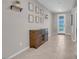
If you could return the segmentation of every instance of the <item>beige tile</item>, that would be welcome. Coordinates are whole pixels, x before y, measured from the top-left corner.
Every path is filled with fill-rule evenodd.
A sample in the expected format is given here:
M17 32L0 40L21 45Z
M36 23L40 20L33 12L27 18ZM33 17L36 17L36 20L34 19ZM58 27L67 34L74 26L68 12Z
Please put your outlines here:
M75 51L74 47L74 43L72 42L71 37L62 35L58 35L56 36L55 36L51 39L47 40L49 41L45 43L37 49L33 49L31 48L24 52L13 58L14 59L76 59L76 56L74 52Z

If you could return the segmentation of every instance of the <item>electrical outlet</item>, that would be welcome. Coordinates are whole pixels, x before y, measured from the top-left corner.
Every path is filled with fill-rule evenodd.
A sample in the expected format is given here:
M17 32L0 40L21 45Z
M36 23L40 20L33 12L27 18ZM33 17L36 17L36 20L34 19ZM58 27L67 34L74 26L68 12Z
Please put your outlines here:
M20 40L19 46L20 45L21 48L23 44Z

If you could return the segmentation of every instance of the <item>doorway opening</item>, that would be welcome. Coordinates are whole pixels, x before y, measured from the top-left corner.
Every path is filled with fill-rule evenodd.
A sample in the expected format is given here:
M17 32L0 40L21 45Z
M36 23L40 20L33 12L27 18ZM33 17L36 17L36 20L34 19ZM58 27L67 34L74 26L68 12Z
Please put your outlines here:
M58 27L58 34L65 34L65 15L58 15L58 23L57 21Z

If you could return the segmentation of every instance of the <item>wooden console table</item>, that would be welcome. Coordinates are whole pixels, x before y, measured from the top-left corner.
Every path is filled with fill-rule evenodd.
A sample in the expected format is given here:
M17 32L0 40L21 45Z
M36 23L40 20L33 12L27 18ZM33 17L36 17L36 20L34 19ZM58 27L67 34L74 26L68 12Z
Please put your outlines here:
M48 41L48 30L46 29L42 29L38 30L31 30L29 31L30 37L30 48L37 48L47 41Z

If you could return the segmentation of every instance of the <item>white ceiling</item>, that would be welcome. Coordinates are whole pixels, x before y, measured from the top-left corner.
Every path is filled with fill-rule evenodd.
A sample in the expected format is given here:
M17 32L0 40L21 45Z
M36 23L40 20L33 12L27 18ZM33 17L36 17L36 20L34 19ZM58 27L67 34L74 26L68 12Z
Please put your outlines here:
M38 0L39 2L52 12L66 12L72 9L75 4L76 0Z

